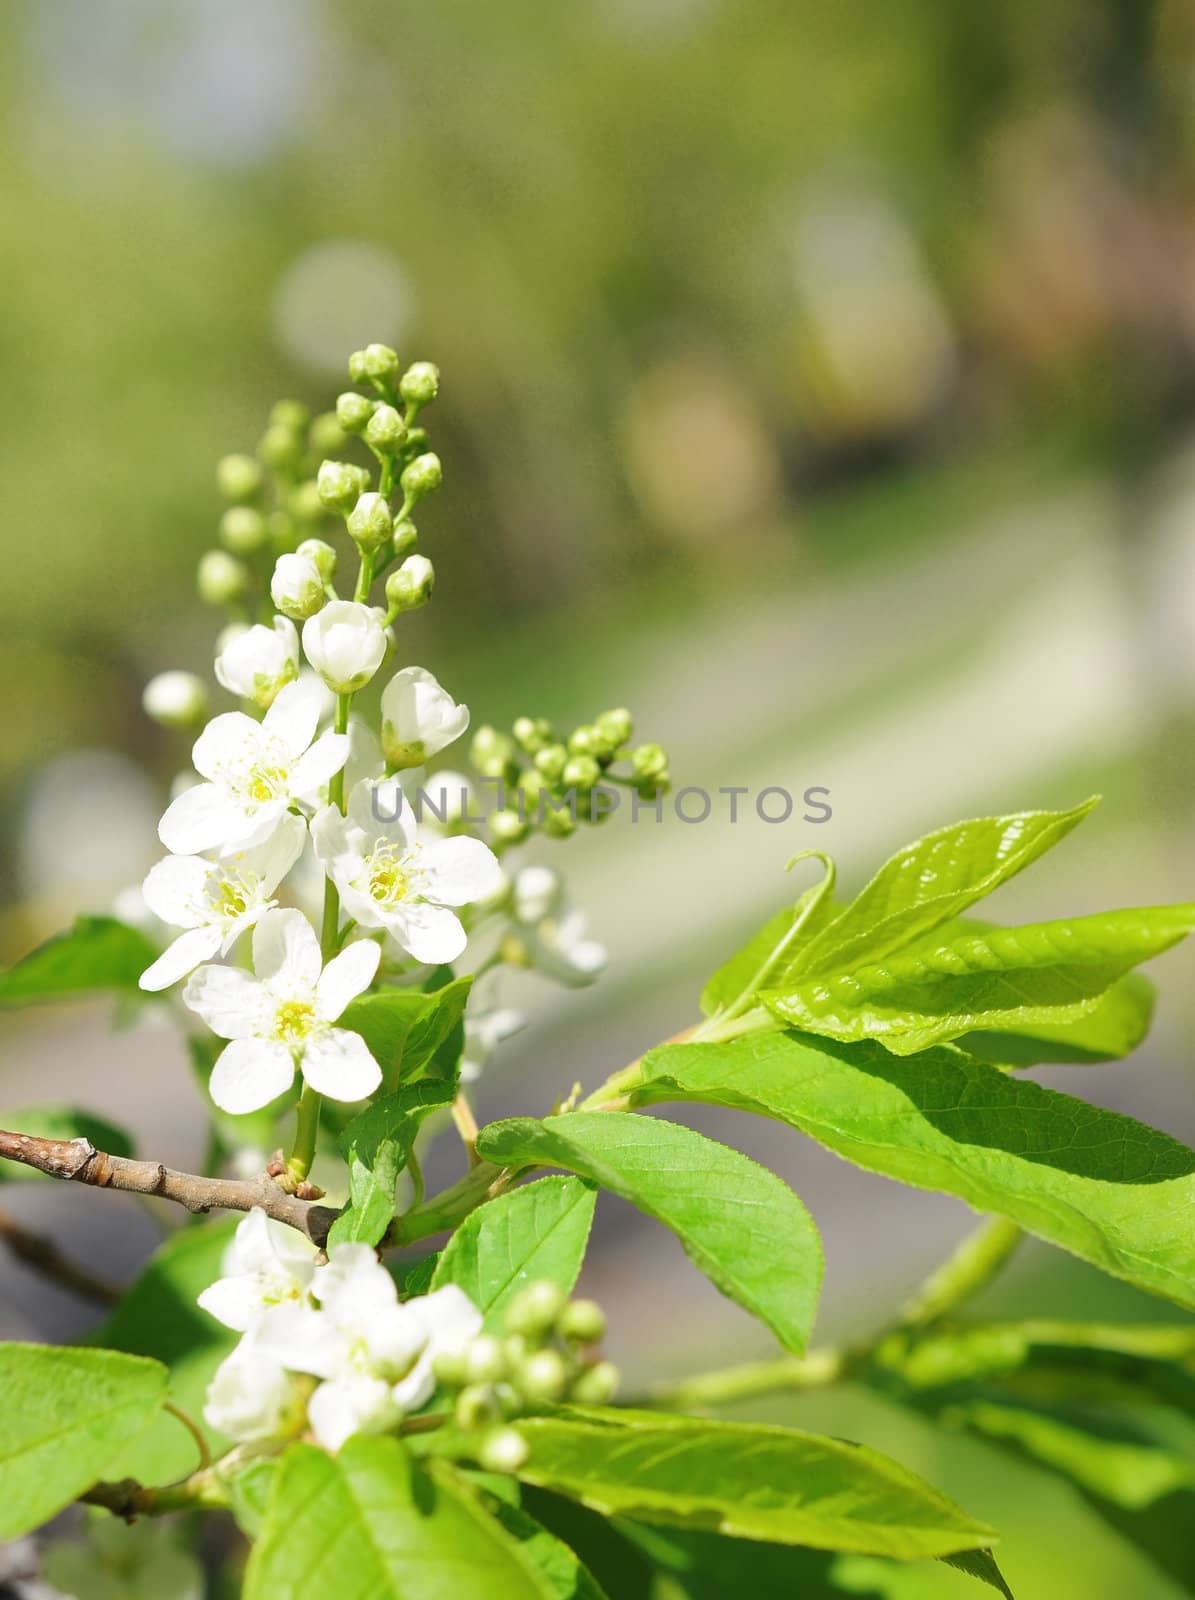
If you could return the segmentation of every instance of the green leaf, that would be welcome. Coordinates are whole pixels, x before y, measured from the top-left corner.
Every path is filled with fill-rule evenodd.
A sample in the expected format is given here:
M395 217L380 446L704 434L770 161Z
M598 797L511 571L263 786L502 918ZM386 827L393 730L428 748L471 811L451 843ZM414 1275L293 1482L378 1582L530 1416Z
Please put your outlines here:
M752 937L745 946L718 969L708 981L701 995L701 1009L706 1016L727 1007L740 997L773 953L791 933L798 919L804 918L799 938L769 973L767 987L778 987L793 966L802 944L808 942L844 908L832 901L826 891L828 883L822 882L805 891L794 906L785 908L773 916Z
M249 1560L243 1600L311 1600L312 1596L343 1595L345 1600L534 1600L556 1600L559 1591L515 1539L492 1517L462 1478L441 1462L422 1468L395 1438L355 1437L333 1458L308 1445L293 1446L284 1456L276 1476L264 1531Z
M486 1331L501 1332L504 1307L529 1282L547 1278L567 1293L573 1289L582 1265L596 1204L596 1191L592 1184L573 1178L548 1177L500 1196L471 1213L455 1232L439 1257L432 1281L433 1289L456 1283L484 1314Z
M537 1522L522 1509L506 1500L487 1498L488 1509L507 1534L519 1542L527 1558L539 1568L558 1600L607 1600L606 1593L571 1548L561 1539Z
M1015 1600L990 1550L962 1552L941 1558L945 1564L962 1572L993 1588L1006 1600Z
M401 1297L405 1299L424 1294L430 1291L441 1252L433 1251L413 1261L400 1263L389 1262L389 1269L398 1284Z
M128 1133L98 1115L66 1105L52 1104L23 1108L0 1114L0 1122L14 1131L52 1139L65 1140L84 1138L96 1148L114 1155L131 1158L135 1153L132 1139ZM47 1175L19 1162L0 1159L0 1182L49 1180Z
M466 975L429 994L417 988L392 988L353 1001L342 1015L339 1025L359 1032L383 1070L385 1091L392 1092L400 1084L425 1076L451 1076L455 1068L442 1053L461 1025L473 978Z
M280 1465L279 1456L260 1456L249 1460L243 1467L228 1476L227 1480L232 1512L241 1531L251 1540L259 1538L263 1530L276 1475Z
M379 1245L394 1215L397 1179L409 1160L413 1144L427 1115L453 1102L455 1085L434 1079L411 1083L375 1101L349 1124L339 1143L349 1168L349 1205L331 1226L329 1245L352 1241Z
M49 1347L7 1342L0 1351L0 1539L12 1539L42 1525L101 1479L126 1444L142 1433L159 1411L166 1392L167 1371L158 1363L108 1351Z
M202 1422L205 1391L217 1366L231 1350L239 1337L197 1306L197 1295L221 1275L224 1254L238 1225L234 1218L174 1232L156 1251L109 1318L90 1337L89 1343L158 1359L169 1368L170 1397L204 1430L215 1452L226 1442ZM177 1420L164 1413L119 1459L114 1476L132 1476L143 1482L162 1483L185 1476L196 1467L196 1445Z
M936 831L902 848L892 856L853 902L815 938L803 947L794 968L797 975L846 970L863 962L876 962L963 912L1048 851L1089 814L1099 800L1095 796L1069 811L1024 813L962 822Z
M786 1033L770 1033L723 1044L675 1045L651 1051L644 1061L644 1101L689 1100L728 1106L785 1121L857 1165L917 1187L954 1194L979 1211L1004 1215L1028 1230L1140 1288L1195 1309L1195 1153L1160 1131L972 1060L954 1047L941 1047L906 1061L871 1043L848 1045Z
M1130 972L1116 982L1081 1015L1073 1020L1004 1026L1002 1031L985 1030L963 1034L956 1042L971 1055L997 1064L1018 1069L1045 1063L1088 1064L1120 1059L1132 1053L1145 1038L1151 1025L1156 997L1154 985L1140 972Z
M104 990L138 993L139 975L155 960L158 952L142 932L116 919L103 916L79 918L70 930L49 939L0 975L0 1008L76 996Z
M880 1591L851 1584L849 1590L834 1581L833 1572L840 1559L834 1552L743 1540L689 1529L650 1527L620 1517L613 1525L669 1577L669 1590L689 1600L725 1600L731 1596L749 1596L751 1600L839 1600L845 1592L867 1600L883 1600Z
M689 1256L721 1291L764 1321L788 1350L802 1352L813 1325L822 1273L822 1253L816 1227L800 1200L779 1178L747 1157L692 1130L662 1120L619 1112L594 1112L496 1123L481 1131L478 1153L507 1166L529 1163L560 1166L576 1172L623 1197L676 1233Z
M519 1426L531 1449L520 1479L574 1497L607 1515L720 1533L737 1538L912 1559L988 1547L996 1536L907 1469L861 1445L776 1427L713 1422L632 1411L594 1409L524 1419Z
M1087 917L967 934L892 955L883 963L868 963L836 976L816 973L782 990L765 991L759 997L781 1020L806 1031L847 1042L878 1037L894 1054L910 1055L974 1029L1007 1029L1075 1020L1095 1006L1100 996L1132 967L1175 945L1195 927L1195 904L1114 911Z

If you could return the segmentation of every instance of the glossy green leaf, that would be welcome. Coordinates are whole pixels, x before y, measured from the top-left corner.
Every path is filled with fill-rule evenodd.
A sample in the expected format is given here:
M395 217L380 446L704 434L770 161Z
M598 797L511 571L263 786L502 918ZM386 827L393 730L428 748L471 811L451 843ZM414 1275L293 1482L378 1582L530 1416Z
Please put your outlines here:
M945 1564L976 1579L997 1591L1006 1600L1015 1600L990 1549L962 1552L941 1558Z
M763 992L759 998L783 1021L809 1032L845 1041L877 1038L896 1054L909 1055L978 1028L1006 1029L1074 1020L1092 1008L1106 989L1135 965L1177 944L1195 925L1195 904L1121 910L1080 918L968 934L891 955L883 963L866 963L845 974L811 976L784 989Z
M478 1152L502 1164L532 1163L565 1167L620 1195L676 1233L689 1256L720 1290L764 1321L787 1349L799 1353L806 1345L815 1316L822 1271L822 1253L816 1227L800 1200L779 1178L744 1155L687 1128L658 1119L619 1112L596 1112L496 1123L481 1131Z
M223 1258L237 1226L237 1219L226 1218L175 1232L159 1247L114 1311L89 1338L92 1344L157 1359L169 1369L170 1397L198 1423L216 1451L226 1442L202 1421L204 1394L216 1368L239 1338L196 1304L198 1294L221 1275ZM164 1413L118 1458L113 1476L131 1476L148 1483L162 1483L183 1477L196 1468L196 1444L176 1419Z
M156 1362L103 1350L57 1348L8 1342L0 1349L0 1539L14 1538L42 1525L106 1475L124 1446L144 1431L159 1411L166 1392L167 1371Z
M837 1600L848 1592L860 1600L883 1600L880 1591L851 1584L850 1591L834 1582L833 1571L841 1558L835 1552L753 1541L684 1528L652 1526L621 1518L613 1525L667 1575L670 1597L674 1594L688 1600L723 1600L742 1595L754 1600Z
M0 975L0 1008L73 997L100 991L137 993L140 974L156 959L158 951L140 931L110 916L80 917L71 929L48 940Z
M488 1509L507 1534L519 1542L526 1556L541 1572L558 1600L609 1600L605 1592L572 1549L562 1540L538 1522L519 1506L507 1500L486 1497Z
M0 1112L0 1125L14 1131L52 1139L68 1140L84 1138L96 1148L113 1155L131 1157L136 1153L129 1133L101 1117L75 1107L54 1104L29 1107ZM0 1181L53 1181L44 1174L19 1162L0 1159Z
M860 1445L781 1428L698 1420L631 1411L580 1410L524 1420L519 1426L531 1448L528 1461L518 1474L525 1481L578 1498L596 1511L746 1539L912 1559L989 1546L996 1535L897 1463Z
M1154 985L1140 972L1130 972L1113 984L1084 1014L1070 1020L1002 1025L1002 1031L986 1030L965 1033L956 1042L972 1056L1011 1068L1023 1068L1045 1063L1090 1064L1119 1059L1132 1053L1144 1041L1152 1021L1156 997Z
M351 1242L380 1243L394 1216L397 1179L407 1163L416 1138L427 1115L452 1103L456 1086L440 1080L421 1080L378 1099L350 1123L339 1141L349 1170L349 1203L329 1230L329 1245Z
M1118 1114L1008 1075L951 1047L940 1047L912 1059L898 1058L874 1043L847 1045L779 1031L725 1044L674 1045L651 1051L644 1061L643 1100L691 1100L733 1107L787 1122L858 1165L917 1187L954 1194L979 1211L1003 1215L1054 1244L1139 1287L1195 1309L1195 1153L1167 1135Z
M794 965L799 951L806 944L844 908L840 905L835 905L820 883L805 891L794 905L783 909L768 920L737 953L716 970L705 986L700 1001L702 1012L709 1015L736 1001L792 930L799 917L805 919L799 934L791 949L786 948L781 960L768 973L768 987L778 987Z
M417 988L389 988L353 1001L342 1015L339 1025L360 1032L384 1072L384 1090L389 1092L420 1077L450 1075L439 1053L461 1025L473 978L465 976L429 993Z
M842 971L865 962L877 962L953 918L990 893L1049 850L1088 815L1098 801L1095 797L1066 812L1031 812L961 822L934 832L900 849L883 866L855 900L814 939L804 946L794 968L796 975Z
M486 1510L473 1490L446 1464L419 1465L396 1438L355 1437L334 1458L308 1445L295 1445L286 1454L276 1475L263 1533L250 1558L243 1600L312 1600L313 1596L337 1596L339 1600L520 1600L557 1600L559 1591L521 1545Z

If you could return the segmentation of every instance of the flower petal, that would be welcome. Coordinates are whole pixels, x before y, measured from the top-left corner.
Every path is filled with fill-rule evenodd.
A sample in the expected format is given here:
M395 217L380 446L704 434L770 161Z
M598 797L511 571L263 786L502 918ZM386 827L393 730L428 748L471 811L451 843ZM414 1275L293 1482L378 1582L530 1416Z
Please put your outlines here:
M211 965L202 967L192 975L183 992L184 1003L199 1015L216 1034L226 1039L248 1039L263 1025L268 1014L269 998L262 984L241 969L227 966Z
M239 765L244 760L246 751L255 751L262 742L262 727L244 712L229 712L217 716L208 723L194 744L192 751L192 761L197 772L206 779L215 780L222 769L232 764Z
M145 992L159 992L175 984L217 953L221 942L219 929L214 926L189 929L174 940L157 960L140 975L139 986Z
M277 696L262 722L263 731L271 737L278 739L293 759L301 756L311 744L316 732L323 698L319 685L306 678L302 678L286 686Z
M320 974L322 964L318 940L309 922L302 912L294 909L268 911L255 926L253 937L253 958L254 972L261 981L273 986L294 984L313 990Z
M256 1038L236 1039L224 1049L213 1068L209 1088L212 1100L221 1109L232 1114L242 1114L261 1109L289 1088L294 1079L294 1063L290 1052L282 1043Z
M381 955L380 945L368 940L360 940L351 944L327 964L317 984L317 1015L329 1022L336 1021L349 1003L368 988L376 974Z
M296 762L290 773L290 788L293 795L321 789L346 763L349 753L348 735L325 732Z
M289 1302L272 1309L254 1329L254 1344L265 1355L291 1370L330 1379L344 1367L343 1344L331 1319L307 1305Z
M212 864L194 855L172 855L158 862L147 875L142 886L142 893L149 910L163 922L180 928L197 928L205 921L206 903L205 889Z
M260 1292L249 1276L237 1275L219 1279L198 1295L198 1305L218 1321L237 1332L246 1332L262 1308Z
M415 838L414 816L398 777L367 779L355 785L349 798L348 813L350 819L369 841L383 838L400 850L406 850Z
M423 892L427 898L441 905L456 906L484 900L501 888L503 879L502 870L494 853L480 840L467 837L457 837L428 844L424 849L420 864L423 876Z
M468 938L459 919L452 910L422 902L414 902L408 905L400 905L386 921L386 927L396 942L419 962L433 965L451 963L464 951Z
M347 1029L330 1028L314 1036L304 1051L301 1065L304 1078L316 1091L338 1101L351 1102L365 1099L378 1088L382 1080L382 1071L360 1035Z
M320 1385L308 1404L308 1417L314 1437L325 1449L334 1453L353 1435L363 1433L375 1434L389 1431L399 1422L401 1413L391 1394L390 1387L384 1380L360 1374L352 1374Z
M334 863L353 854L358 864L361 860L360 855L353 852L350 837L350 826L337 807L327 804L315 814L311 821L310 832L316 853L326 872L330 871Z
M299 859L306 841L306 827L303 819L288 811L284 814L275 830L265 842L244 852L240 859L234 858L228 863L233 869L258 878L260 895L270 896Z
M244 825L243 814L228 797L223 789L213 783L204 782L185 790L170 804L159 823L159 837L168 850L183 855L190 855L221 845Z

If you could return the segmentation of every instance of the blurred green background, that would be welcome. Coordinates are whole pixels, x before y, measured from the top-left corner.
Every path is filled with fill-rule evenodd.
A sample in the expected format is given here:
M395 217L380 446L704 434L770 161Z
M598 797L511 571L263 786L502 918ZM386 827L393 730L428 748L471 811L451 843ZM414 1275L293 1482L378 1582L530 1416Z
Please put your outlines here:
M671 753L676 784L828 787L830 823L612 823L553 852L613 955L604 983L579 997L530 989L537 1020L480 1088L482 1114L529 1110L690 1022L704 972L787 894L784 860L809 845L834 851L850 885L907 836L969 813L1107 798L1079 836L995 911L1010 918L1184 897L1195 865L1188 796L1195 765L1195 12L1193 0L1005 0L999 7L940 0L592 0L570 5L454 0L410 8L355 0L5 0L3 19L0 388L2 955L12 959L79 908L103 908L156 859L155 815L186 746L142 717L141 683L167 665L207 671L214 621L194 600L193 570L219 519L215 458L254 445L279 394L330 405L350 349L376 338L442 366L442 398L429 416L447 485L419 518L440 587L399 645L488 721L528 712L578 721L623 702ZM1185 1557L1165 1577L1055 1480L854 1397L802 1401L794 1417L892 1450L1006 1531L1005 1569L1019 1595L1177 1596ZM703 1113L700 1125L738 1141L801 1188L828 1240L827 1335L868 1324L967 1226L963 1208L855 1174L781 1129ZM176 1045L152 1029L105 1039L100 1011L10 1018L0 1050L0 1098L10 1104L60 1091L126 1115L156 1155L182 1162L198 1146L194 1094ZM589 1288L611 1304L620 1357L636 1378L767 1348L655 1231L609 1200ZM1164 992L1154 1042L1129 1066L1044 1072L1044 1079L1195 1137L1188 1053L1195 1000L1182 950L1158 965ZM1141 1319L1172 1314L1042 1249L1029 1249L989 1305ZM140 1213L41 1190L12 1202L131 1272L152 1238ZM1 1331L67 1337L87 1325L80 1308L3 1262ZM910 1574L901 1595L968 1594L968 1580L943 1571Z

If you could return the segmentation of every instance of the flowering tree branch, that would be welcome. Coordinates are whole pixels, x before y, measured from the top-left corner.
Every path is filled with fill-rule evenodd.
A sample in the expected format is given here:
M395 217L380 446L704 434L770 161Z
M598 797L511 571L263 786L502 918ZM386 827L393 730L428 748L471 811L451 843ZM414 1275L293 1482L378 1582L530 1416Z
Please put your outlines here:
M53 1239L28 1229L4 1212L0 1210L0 1238L16 1258L60 1286L82 1297L106 1306L115 1306L123 1292L121 1288L72 1261L62 1253Z
M247 1212L258 1206L270 1217L295 1228L322 1248L337 1211L288 1193L267 1173L248 1180L214 1178L176 1171L156 1162L138 1161L98 1151L85 1139L57 1140L0 1129L0 1157L20 1162L54 1178L160 1197L179 1203L195 1214L218 1209Z

